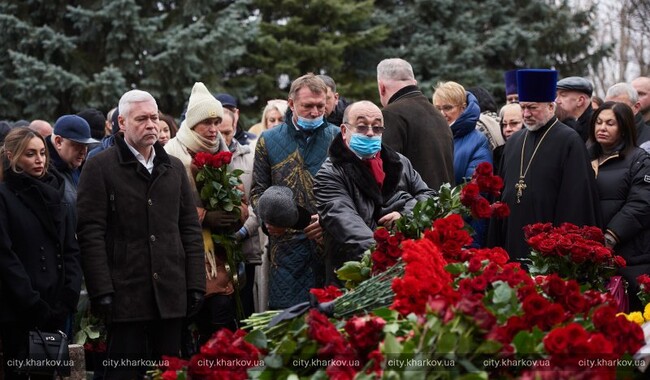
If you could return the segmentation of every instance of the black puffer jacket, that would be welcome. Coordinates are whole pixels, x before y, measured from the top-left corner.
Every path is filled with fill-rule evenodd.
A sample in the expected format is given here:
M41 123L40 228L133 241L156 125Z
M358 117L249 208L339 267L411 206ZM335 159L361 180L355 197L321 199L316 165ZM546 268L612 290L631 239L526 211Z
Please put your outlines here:
M329 156L316 176L314 183L314 194L321 225L325 231L325 249L328 281L334 270L346 261L359 259L363 252L374 243L373 232L378 226L377 222L382 216L394 211L400 212L402 215L409 214L417 201L424 200L435 195L435 191L428 188L407 158L382 144L381 156L385 177L383 187L380 189L370 171L354 153L349 150L339 133L333 141L329 149Z
M594 146L591 150L592 164L597 174L597 183L601 207L606 227L619 241L614 250L626 259L628 265L650 263L650 156L643 150L637 147L616 153L598 165Z

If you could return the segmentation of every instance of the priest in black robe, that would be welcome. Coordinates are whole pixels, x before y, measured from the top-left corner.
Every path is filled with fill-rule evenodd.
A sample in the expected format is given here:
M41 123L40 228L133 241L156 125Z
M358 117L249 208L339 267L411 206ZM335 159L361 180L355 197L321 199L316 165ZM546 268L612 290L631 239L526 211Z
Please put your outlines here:
M528 256L531 251L524 238L523 227L530 224L551 222L556 226L568 221L579 226L588 225L601 227L601 216L595 177L584 142L576 131L559 121L555 115L555 104L557 72L552 70L528 69L517 71L517 78L519 99L522 109L525 128L512 135L506 144L499 174L504 180L502 199L510 208L510 216L504 220L495 219L491 221L488 242L489 246L501 246L508 252L512 260L519 260Z

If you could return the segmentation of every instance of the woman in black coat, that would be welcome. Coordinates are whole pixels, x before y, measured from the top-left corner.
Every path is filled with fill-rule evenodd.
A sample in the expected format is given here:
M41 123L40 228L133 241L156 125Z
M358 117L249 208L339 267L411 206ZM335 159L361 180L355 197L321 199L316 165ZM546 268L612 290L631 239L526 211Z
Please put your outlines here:
M3 343L5 379L23 378L9 359L24 358L27 349L28 331L37 328L44 331L64 330L67 318L75 311L81 286L81 272L79 258L79 249L75 238L70 209L73 205L63 203L64 180L56 171L48 169L48 154L44 139L38 134L27 128L17 128L8 133L0 153L2 164L2 182L0 186L0 335Z
M589 133L591 140L597 142L590 147L592 166L596 174L601 208L606 228L605 233L606 245L624 258L627 264L626 268L621 269L620 273L629 283L628 292L630 303L630 310L644 310L636 294L639 290L636 277L644 273L650 274L650 156L636 145L636 130L632 110L624 103L606 102L592 116Z

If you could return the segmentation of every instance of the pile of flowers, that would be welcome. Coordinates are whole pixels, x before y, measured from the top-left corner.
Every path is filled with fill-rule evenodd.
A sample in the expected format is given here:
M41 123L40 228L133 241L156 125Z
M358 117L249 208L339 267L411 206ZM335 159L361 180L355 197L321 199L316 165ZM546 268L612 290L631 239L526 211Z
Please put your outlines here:
M571 277L575 272L530 274L517 262L510 262L507 252L500 248L486 249L468 248L473 241L460 212L446 212L444 216L433 219L429 226L420 230L416 223L402 223L403 231L376 231L377 246L374 252L341 273L359 277L362 271L373 273L366 281L349 281L347 291L330 288L311 290L320 302L303 314L279 324L255 316L249 320L248 333L232 334L230 345L241 338L257 347L261 364L247 369L248 378L312 378L316 379L435 378L613 379L622 374L634 375L637 363L629 359L645 344L642 328L618 312L616 302L611 294L585 284L584 278ZM600 236L591 228L577 229L565 224L564 231L575 235L576 242L591 247L588 252L600 253L597 242ZM528 235L530 240L541 233L553 234L553 228L534 226L528 230L541 232ZM460 204L461 188L449 202ZM208 374L197 376L191 378L208 378ZM324 305L334 305L333 312L328 308Z
M529 259L530 265L529 270L531 274L556 273L565 278L575 278L595 289L604 290L604 285L615 274L617 269L625 266L625 260L620 256L615 255L611 249L604 246L604 234L599 228L590 226L579 227L569 223L565 223L556 228L550 223L538 223L524 227L524 236L532 249Z

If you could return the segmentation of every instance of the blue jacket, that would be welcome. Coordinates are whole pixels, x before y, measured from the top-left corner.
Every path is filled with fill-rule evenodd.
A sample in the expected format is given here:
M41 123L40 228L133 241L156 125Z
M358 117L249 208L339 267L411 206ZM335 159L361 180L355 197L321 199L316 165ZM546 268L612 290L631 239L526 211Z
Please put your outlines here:
M454 172L456 184L460 184L464 182L464 178L471 177L478 164L485 162L492 164L492 155L489 143L487 139L480 131L476 130L476 124L480 116L480 108L477 100L473 94L467 91L467 107L457 120L450 126L453 134L454 150Z

